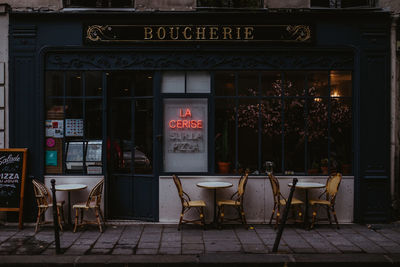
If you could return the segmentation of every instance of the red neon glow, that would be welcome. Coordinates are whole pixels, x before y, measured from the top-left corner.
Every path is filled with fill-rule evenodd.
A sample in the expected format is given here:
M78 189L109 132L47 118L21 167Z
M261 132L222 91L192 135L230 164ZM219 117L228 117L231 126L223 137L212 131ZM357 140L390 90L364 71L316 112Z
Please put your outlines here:
M168 124L171 129L176 129L174 128L183 129L202 129L203 127L203 121L201 120L170 120Z
M201 120L192 120L181 119L177 120L170 120L168 124L171 129L176 129L174 128L183 129L202 129L203 127L203 121ZM182 118L192 117L191 109L187 108L185 110L183 109L179 109L179 117Z
M191 111L188 107L185 111L185 114L183 114L183 109L180 109L179 116L179 117L184 118L188 117L192 117Z

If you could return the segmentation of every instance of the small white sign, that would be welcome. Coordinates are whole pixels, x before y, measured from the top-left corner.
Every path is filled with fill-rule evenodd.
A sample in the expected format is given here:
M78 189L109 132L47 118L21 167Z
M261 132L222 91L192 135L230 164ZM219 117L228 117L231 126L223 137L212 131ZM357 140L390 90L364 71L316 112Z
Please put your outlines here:
M5 82L5 64L4 62L0 62L0 83L2 86Z

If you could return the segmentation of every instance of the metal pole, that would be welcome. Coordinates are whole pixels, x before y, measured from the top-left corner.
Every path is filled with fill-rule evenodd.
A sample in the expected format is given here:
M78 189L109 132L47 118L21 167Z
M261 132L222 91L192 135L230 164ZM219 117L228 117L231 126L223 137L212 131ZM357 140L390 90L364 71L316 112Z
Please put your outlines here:
M291 205L293 194L295 190L296 185L298 181L298 179L297 178L293 178L292 186L290 190L290 192L286 205L281 223L279 226L272 251L273 253L277 252L280 241L285 225L290 207Z
M53 221L55 238L56 254L60 254L61 252L60 247L59 228L58 218L57 211L57 203L56 196L55 183L55 179L52 179L51 182L51 187L53 203Z

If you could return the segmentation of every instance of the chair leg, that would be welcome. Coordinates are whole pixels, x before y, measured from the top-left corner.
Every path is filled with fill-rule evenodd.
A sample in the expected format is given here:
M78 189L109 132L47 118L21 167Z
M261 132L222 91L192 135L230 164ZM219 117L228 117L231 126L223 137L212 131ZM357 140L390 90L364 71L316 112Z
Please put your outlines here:
M79 209L77 208L74 210L76 211L75 214L75 223L73 232L77 232L76 231L78 224Z
M275 227L273 228L277 229L280 221L280 206L279 204L277 208L276 218Z
M60 207L61 211L61 214L63 223L65 224L65 219L63 206Z
M270 219L269 224L271 224L273 219L274 213L275 215L276 203L274 203L274 205Z
M340 229L337 218L336 213L333 205L332 207L332 211L337 227L337 229Z
M201 223L204 229L206 229L206 226L204 212L204 208L202 207L200 207L200 215Z
M180 216L180 219L178 225L178 231L181 230L181 226L183 219L184 212L184 208L182 208Z
M41 215L41 210L43 209L39 208L38 209L38 213L36 222L35 233L37 232L39 228Z
M224 219L224 205L221 205L220 208L220 223L222 226Z
M61 221L60 213L60 209L57 205L57 218L59 227L62 232L63 230L63 229Z
M99 227L100 233L102 233L102 228L99 216L98 208L95 208L96 220Z
M83 224L84 213L84 209L81 209L80 220L80 224Z
M242 223L243 224L246 226L247 226L247 223L244 210L242 206L240 206L240 211Z
M316 220L316 215L317 215L316 211L316 207L314 205L313 207L312 218L312 222L310 228L312 229L314 227Z
M330 213L329 206L326 207L327 217L331 226L332 223Z

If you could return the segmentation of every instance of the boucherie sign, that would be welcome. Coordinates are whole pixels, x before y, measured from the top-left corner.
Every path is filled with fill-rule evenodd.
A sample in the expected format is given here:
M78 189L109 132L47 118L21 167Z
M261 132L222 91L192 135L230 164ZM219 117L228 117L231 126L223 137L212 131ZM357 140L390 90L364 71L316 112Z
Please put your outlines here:
M271 42L308 43L312 41L313 31L311 26L302 24L298 25L291 24L285 25L99 25L86 25L84 31L84 38L87 43L121 43L144 42L226 42L258 42L256 41Z

